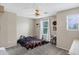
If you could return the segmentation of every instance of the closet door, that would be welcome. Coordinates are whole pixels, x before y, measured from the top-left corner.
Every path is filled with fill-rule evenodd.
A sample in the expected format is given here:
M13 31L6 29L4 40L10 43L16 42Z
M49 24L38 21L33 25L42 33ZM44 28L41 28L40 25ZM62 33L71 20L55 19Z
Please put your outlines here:
M0 47L7 47L7 40L8 38L7 35L8 37L7 32L8 34L7 29L7 18L8 20L6 13L2 14L0 16Z
M8 12L3 13L0 17L0 47L5 47L6 48L14 46L17 44L16 33L16 14Z
M8 20L7 24L8 28L7 26L8 34L7 32L8 36L8 43L7 47L9 47L16 46L17 42L16 35L17 37L16 32L16 14L12 13L8 13L8 17L7 15L8 19L7 22Z
M0 41L1 39L1 16L0 18ZM1 44L1 40L0 42Z

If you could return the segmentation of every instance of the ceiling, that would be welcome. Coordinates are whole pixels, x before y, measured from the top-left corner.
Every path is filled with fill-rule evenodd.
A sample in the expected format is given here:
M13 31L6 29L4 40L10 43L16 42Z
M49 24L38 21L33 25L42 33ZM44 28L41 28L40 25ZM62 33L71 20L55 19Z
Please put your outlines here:
M29 18L40 18L49 16L54 15L59 11L65 10L77 7L79 7L79 4L77 3L4 3L6 4L2 3L0 4L3 5L5 7L5 11L7 11L15 13L19 16L21 16ZM41 16L40 14L40 16L36 16L34 15L35 11L35 9L38 7L40 11Z

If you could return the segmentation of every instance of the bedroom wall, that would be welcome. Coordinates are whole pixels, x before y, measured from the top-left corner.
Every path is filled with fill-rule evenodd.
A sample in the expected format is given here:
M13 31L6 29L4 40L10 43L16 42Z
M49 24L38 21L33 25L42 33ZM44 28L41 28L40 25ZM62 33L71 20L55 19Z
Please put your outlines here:
M52 16L48 19L50 19L50 35L52 36L56 35L56 31L53 31L53 23L52 25L53 21L58 21L56 19L56 15L55 15L53 16Z
M17 16L17 39L21 36L19 35L23 35L27 37L28 36L34 36L34 20L30 19L25 17Z
M57 13L57 47L67 50L69 50L71 46L73 40L75 39L79 39L79 31L67 31L66 24L67 26L66 20L67 20L66 16L75 14L79 14L79 8L75 8L73 9L62 11Z
M35 25L35 30L34 31L35 33L35 37L40 38L40 19L33 19L35 20L34 27ZM39 25L36 25L37 24Z

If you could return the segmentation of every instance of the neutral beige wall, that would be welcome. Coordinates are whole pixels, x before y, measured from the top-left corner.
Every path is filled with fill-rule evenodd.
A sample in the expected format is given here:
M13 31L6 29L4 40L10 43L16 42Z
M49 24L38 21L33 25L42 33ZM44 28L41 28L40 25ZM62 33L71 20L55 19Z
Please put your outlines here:
M52 36L56 35L56 31L53 31L53 23L52 25L53 21L56 21L56 16L55 15L50 17L49 16L50 24L50 35Z
M79 31L67 31L67 26L66 28L67 24L67 21L66 23L67 19L66 17L69 15L78 14L79 14L79 8L75 8L73 9L67 10L57 13L57 47L67 50L69 50L73 40L75 39L79 39Z
M5 48L9 47L17 45L16 44L17 39L16 38L16 14L9 12L4 12L2 15L0 12L0 47L7 47Z
M25 17L17 16L17 39L21 36L19 35L23 35L27 37L28 36L34 36L34 20L30 19Z
M40 38L40 19L34 19L35 23L34 22L35 30L34 28L35 36L35 37ZM36 25L37 24L39 25Z

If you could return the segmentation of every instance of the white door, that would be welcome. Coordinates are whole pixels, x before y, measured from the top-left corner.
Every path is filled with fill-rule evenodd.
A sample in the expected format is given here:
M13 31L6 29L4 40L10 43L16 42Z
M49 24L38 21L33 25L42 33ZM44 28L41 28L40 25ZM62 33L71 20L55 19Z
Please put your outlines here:
M42 19L40 22L40 38L47 41L50 41L50 33L49 20L47 19Z

